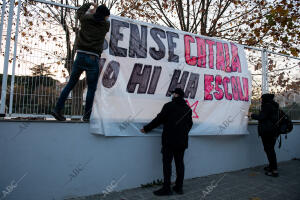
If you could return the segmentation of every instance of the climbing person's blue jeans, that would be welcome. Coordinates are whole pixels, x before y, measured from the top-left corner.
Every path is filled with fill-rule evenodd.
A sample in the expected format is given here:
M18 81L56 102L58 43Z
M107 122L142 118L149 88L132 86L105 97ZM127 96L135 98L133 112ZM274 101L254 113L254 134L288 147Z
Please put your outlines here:
M74 87L78 81L80 76L84 70L86 73L86 80L88 87L86 98L85 110L83 118L88 119L90 118L90 113L91 115L93 101L96 89L99 76L99 58L95 56L83 53L78 52L76 58L72 67L72 70L71 75L69 81L61 93L55 108L56 111L59 112L64 108L65 101L67 98L70 92Z

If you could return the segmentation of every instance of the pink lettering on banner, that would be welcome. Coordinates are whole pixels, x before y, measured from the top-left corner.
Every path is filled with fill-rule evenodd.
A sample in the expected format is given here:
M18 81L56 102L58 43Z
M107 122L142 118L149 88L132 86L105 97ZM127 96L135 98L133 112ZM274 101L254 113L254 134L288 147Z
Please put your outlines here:
M216 69L219 70L225 71L225 62L224 57L223 44L221 42L217 42L217 52L216 65Z
M231 83L233 96L234 100L239 100L239 96L238 91L237 81L235 76L232 76L231 79Z
M194 43L195 41L193 37L189 35L185 35L184 37L185 51L185 58L186 62L188 65L192 65L192 66L196 65L197 61L197 57L193 57L189 56L191 55L190 43L192 42Z
M236 78L237 82L238 88L239 99L243 101L245 100L245 98L243 94L242 88L240 80L240 77L237 76Z
M209 53L209 66L212 70L214 67L214 57L213 46L215 43L215 42L210 40L206 40L207 45L208 43Z
M230 81L231 80L227 77L224 77L223 81L223 85L225 94L225 98L228 100L232 100L232 94L228 92L228 84Z
M248 79L243 77L235 76L231 76L230 78L225 76L224 78L220 75L209 75L205 74L204 77L204 100L210 100L210 101L214 99L218 100L222 100L225 95L225 99L229 100L244 101L249 101L249 96ZM229 92L229 85L231 85L231 87L232 93Z
M224 94L222 89L219 88L219 85L222 85L222 77L220 75L216 75L218 76L215 76L215 90L218 92L214 92L214 95L215 99L219 100L223 99Z
M231 43L232 59L232 71L235 72L238 70L239 73L241 73L241 66L239 57L238 53L238 49L236 45L232 43Z
M206 68L206 49L205 40L198 37L196 37L197 45L197 49L198 59L197 66L199 67Z
M248 79L246 78L242 78L244 92L245 94L244 98L245 97L244 101L249 101L249 92L248 83Z
M213 87L212 83L214 80L214 76L212 75L205 75L204 78L204 100L212 100L213 98L213 96L209 93L213 90L214 86Z
M225 53L226 67L226 72L231 72L230 60L229 49L228 45L226 42L224 45Z

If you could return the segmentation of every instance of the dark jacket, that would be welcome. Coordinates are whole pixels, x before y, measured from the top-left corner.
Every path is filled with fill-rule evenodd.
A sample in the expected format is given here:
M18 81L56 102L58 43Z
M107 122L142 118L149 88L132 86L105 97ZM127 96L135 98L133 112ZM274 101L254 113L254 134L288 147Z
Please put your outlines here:
M86 12L89 8L91 5L91 3L86 3L81 6L77 11L77 18L80 20L81 24L81 28L79 32L78 33L75 44L77 49L92 52L97 54L100 56L102 52L103 48L104 39L106 34L109 30L110 26L110 22L109 21L101 20L96 20L93 14L86 14Z
M171 102L165 104L160 112L155 119L152 120L149 124L144 127L145 132L148 132L162 124L163 124L162 143L163 147L179 149L184 149L188 148L188 136L189 132L192 127L193 123L192 118L192 111L183 98L179 97L175 97Z
M273 94L263 94L262 97L261 110L259 114L253 114L252 113L251 118L258 120L259 124L258 125L258 132L260 136L276 136L277 130L276 126L275 125L278 120L278 117L279 105L273 100L274 96Z

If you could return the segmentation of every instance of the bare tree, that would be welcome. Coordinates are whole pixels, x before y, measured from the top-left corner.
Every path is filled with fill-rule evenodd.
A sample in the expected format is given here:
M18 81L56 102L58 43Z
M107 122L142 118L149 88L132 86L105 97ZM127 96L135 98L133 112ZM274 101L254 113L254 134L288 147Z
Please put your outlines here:
M127 0L125 1L121 0L118 4L119 15L131 18L143 20L151 23L158 24L185 31L193 33L227 40L243 44L267 49L286 54L291 54L298 57L300 50L300 22L299 24L300 13L299 9L300 5L300 0L281 0L277 1L257 0L187 0ZM280 76L271 77L270 82L271 86L278 85L287 90L300 90L300 81L289 79L290 72L286 70L281 72ZM256 70L261 69L260 59L256 56L250 55L250 59L257 63ZM275 70L280 64L276 65L274 60L270 60L269 71ZM286 67L299 67L299 63L291 62Z

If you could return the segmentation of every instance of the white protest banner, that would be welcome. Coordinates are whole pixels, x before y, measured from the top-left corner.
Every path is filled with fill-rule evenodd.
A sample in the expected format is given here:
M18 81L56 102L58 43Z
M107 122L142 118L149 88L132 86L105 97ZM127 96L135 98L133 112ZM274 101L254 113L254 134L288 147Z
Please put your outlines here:
M111 25L110 30L107 34L103 52L100 61L101 72L96 91L90 123L90 132L107 136L144 136L138 130L153 119L161 110L164 104L170 101L171 91L178 87L184 89L186 101L193 111L193 127L189 135L215 135L238 134L247 134L247 114L251 98L251 75L248 70L246 57L243 46L218 39L193 34L173 29L116 16L110 16ZM160 133L162 129L156 129L151 133Z

